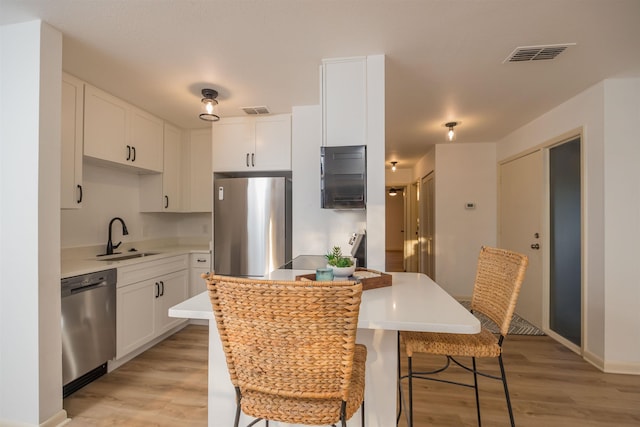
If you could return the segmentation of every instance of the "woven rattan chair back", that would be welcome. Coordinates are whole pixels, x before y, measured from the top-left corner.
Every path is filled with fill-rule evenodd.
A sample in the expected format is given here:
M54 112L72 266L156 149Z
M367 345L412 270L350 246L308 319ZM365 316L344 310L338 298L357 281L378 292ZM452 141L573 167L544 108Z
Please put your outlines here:
M511 322L528 263L528 258L524 255L503 249L487 247L482 247L479 255L476 276L471 305L471 309L484 315L496 323L499 328L501 335L506 336Z
M338 399L347 400L352 371L357 324L362 291L362 285L351 281L327 282L305 281L274 281L239 278L212 275L206 280L232 383L243 393L248 390L295 398Z

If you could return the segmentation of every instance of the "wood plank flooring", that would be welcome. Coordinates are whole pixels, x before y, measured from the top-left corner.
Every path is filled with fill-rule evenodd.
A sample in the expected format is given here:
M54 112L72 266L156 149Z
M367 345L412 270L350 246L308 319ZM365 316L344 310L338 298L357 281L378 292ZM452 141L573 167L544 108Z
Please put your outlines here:
M207 350L208 330L206 326L191 325L118 369L90 384L64 400L64 406L72 420L69 426L207 426ZM560 426L564 427L627 426L640 426L640 376L604 374L547 336L509 336L505 342L505 362L517 427ZM415 381L415 426L476 426L475 406L473 390L429 381ZM484 426L508 426L509 422L500 381L480 379L480 396ZM414 358L415 369L428 369L438 364L440 359L419 355ZM489 360L479 365L489 371L498 372L497 361ZM459 378L470 379L470 373L450 371ZM399 425L406 427L404 417Z

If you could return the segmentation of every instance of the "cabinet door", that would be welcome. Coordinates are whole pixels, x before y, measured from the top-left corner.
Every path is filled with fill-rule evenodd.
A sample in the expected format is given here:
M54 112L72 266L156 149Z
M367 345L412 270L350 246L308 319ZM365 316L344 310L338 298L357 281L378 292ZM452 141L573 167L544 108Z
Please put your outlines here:
M163 129L164 125L163 121L142 110L132 107L131 112L131 123L129 144L132 148L131 165L135 167L151 171L163 172Z
M162 174L144 174L139 176L140 187L139 196L141 212L178 212L182 211L182 201L180 189L181 153L182 146L181 141L181 130L168 124L165 124L164 137L164 165Z
M192 297L201 293L207 290L205 280L200 276L210 272L211 262L211 254L193 253L190 256L190 270L189 297Z
M83 120L84 98L84 83L78 79L63 72L62 84L61 127L61 209L73 209L82 207L82 167L83 145Z
M155 334L155 311L157 287L154 280L147 280L119 288L117 290L116 328L117 332L116 359L121 358L142 345L154 338Z
M367 65L365 57L323 60L322 92L323 126L323 145L335 146L366 145L366 122L367 106L366 89L367 79L366 70Z
M251 118L231 118L229 119L223 119L216 123L212 124L212 164L214 172L226 172L251 170L251 156L254 152L255 133L254 122Z
M189 187L188 191L189 197L189 205L186 211L193 212L212 212L213 196L212 153L212 135L210 127L209 129L195 130L191 131L189 149L189 158L188 167L185 174Z
M85 84L84 145L84 155L94 158L124 164L129 164L132 157L131 148L127 148L130 106L119 99L96 88Z
M287 114L266 117L256 119L255 126L255 160L254 165L255 170L265 171L286 170L291 170L291 116Z
M180 176L181 150L182 146L181 141L181 130L171 125L165 124L164 129L164 154L163 182L163 210L169 212L177 212L181 210L180 187Z
M185 322L185 319L168 317L168 312L169 308L187 299L188 297L188 270L187 269L159 277L155 280L160 284L160 294L156 301L156 336L161 334L181 323Z

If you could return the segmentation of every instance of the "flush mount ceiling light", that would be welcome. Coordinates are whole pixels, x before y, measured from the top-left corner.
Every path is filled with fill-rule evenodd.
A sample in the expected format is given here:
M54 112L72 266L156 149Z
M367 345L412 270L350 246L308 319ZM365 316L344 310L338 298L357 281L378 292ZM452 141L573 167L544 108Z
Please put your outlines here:
M201 120L210 121L217 121L220 119L219 115L215 114L214 113L215 108L218 104L218 102L215 98L219 95L217 91L213 89L202 89L202 95L203 97L201 101L203 105L203 110L199 116Z
M393 165L392 166L391 170L394 172L396 171L396 164L399 162L395 161L391 161L393 162L389 162Z
M455 137L454 127L460 124L460 122L452 121L453 122L448 122L443 125L448 128L447 137L448 141L452 141L456 138Z
M391 195L392 197L397 195L397 191L398 191L397 189L392 187L393 188L390 188L388 193L390 197Z

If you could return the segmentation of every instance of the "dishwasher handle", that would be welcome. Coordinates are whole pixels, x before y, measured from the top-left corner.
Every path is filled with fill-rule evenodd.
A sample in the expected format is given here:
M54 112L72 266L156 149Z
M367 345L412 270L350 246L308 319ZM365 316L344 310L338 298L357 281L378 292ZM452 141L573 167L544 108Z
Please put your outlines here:
M69 294L72 295L78 293L83 292L102 287L108 286L107 282L103 280L103 281L93 283L85 284L75 287L73 287L69 288Z

